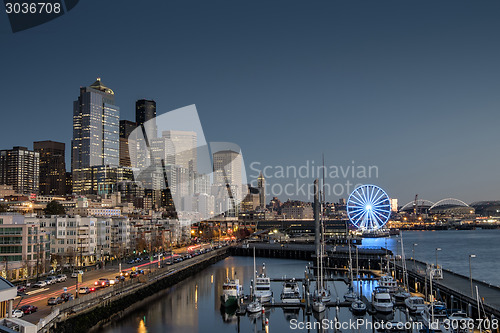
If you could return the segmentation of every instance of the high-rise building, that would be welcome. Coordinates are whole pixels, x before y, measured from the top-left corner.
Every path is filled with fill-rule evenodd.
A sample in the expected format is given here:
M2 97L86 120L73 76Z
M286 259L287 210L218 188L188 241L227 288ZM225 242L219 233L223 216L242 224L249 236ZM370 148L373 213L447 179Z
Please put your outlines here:
M259 193L259 205L261 209L265 209L266 207L266 202L265 183L265 179L262 173L263 172L261 172L258 178L257 184Z
M127 120L120 120L119 125L119 162L120 166L131 167L131 163L129 147L129 141L134 142L136 141L129 137L137 126L137 123Z
M48 141L36 141L33 145L34 151L39 153L40 157L40 162L39 193L43 195L66 195L66 178L65 155L65 144L60 142Z
M144 126L144 130L149 140L157 137L156 116L156 101L152 100L141 99L136 101L136 120L137 126Z
M103 178L93 179L94 167L98 168L98 173L104 169L115 168L119 167L119 107L115 105L114 92L102 84L100 77L91 86L80 88L80 95L74 103L73 122L72 161L73 192L79 194L96 194L95 189L100 187L99 183ZM108 188L109 180L105 179L106 184L103 188Z
M213 153L214 177L214 185L219 186L225 186L228 184L234 186L242 187L242 158L240 154L236 152L229 150L224 150Z
M17 146L10 150L0 150L0 184L11 185L16 192L25 194L34 193L38 193L39 187L39 166L40 156L38 152L31 151L24 147L19 147Z

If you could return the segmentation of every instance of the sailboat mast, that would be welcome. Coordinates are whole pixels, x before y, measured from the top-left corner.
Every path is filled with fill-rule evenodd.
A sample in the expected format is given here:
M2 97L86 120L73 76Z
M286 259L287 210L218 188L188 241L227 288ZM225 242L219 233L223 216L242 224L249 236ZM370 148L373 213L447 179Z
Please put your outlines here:
M256 266L255 251L255 247L254 245L253 252L253 297L252 297L255 302L255 296L256 278Z

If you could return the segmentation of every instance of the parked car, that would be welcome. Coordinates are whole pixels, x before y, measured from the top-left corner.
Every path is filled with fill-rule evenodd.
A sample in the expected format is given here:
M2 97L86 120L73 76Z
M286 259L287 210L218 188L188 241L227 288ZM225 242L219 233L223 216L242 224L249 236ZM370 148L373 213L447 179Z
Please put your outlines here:
M87 287L80 287L78 291L79 294L86 294L90 293L90 289Z
M15 318L21 318L24 314L22 310L18 309L14 310L12 310L12 317Z
M131 272L130 274L130 278L134 278L137 277L138 273L136 272Z
M76 270L72 272L71 277L73 278L77 278L78 276L78 274L82 274L83 276L84 272L81 270Z
M20 309L24 314L25 315L30 314L37 311L37 307L33 305L25 305L20 308Z
M49 280L53 281L53 284L58 282L58 280L56 276L50 276L46 279Z
M62 298L58 297L50 297L47 302L47 305L56 305L64 302L64 300Z
M105 278L100 278L99 280L95 281L94 285L97 287L106 287L110 286L110 282L109 279Z
M67 276L65 274L61 274L56 276L57 282L63 282L67 280Z
M55 283L55 281L50 279L47 279L43 281L47 284L45 285L50 285Z
M47 286L47 282L45 281L39 281L35 283L31 286L34 288L40 288L45 287Z

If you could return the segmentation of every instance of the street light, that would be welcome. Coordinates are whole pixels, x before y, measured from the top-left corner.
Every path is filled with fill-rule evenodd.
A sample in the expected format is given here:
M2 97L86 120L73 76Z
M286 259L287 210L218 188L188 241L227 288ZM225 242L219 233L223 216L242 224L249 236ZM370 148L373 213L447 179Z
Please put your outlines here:
M476 257L476 255L472 254L470 254L469 257L469 267L470 283L471 296L473 299L474 294L473 289L472 274L471 263L471 259Z
M436 270L438 267L438 251L441 251L441 248L436 248L436 253L435 251L436 255Z

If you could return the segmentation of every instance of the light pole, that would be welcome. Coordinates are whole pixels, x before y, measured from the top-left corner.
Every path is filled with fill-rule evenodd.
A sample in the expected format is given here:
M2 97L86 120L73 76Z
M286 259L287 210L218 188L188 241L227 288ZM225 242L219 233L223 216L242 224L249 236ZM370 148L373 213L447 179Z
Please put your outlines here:
M441 248L436 248L435 255L436 253L436 270L438 267L438 251L441 251Z
M469 257L469 267L470 283L471 296L473 299L474 295L473 288L472 274L471 263L471 259L476 257L476 255L472 254L470 254Z
M414 271L416 271L415 255L415 246L419 245L417 243L413 243L412 253L413 265L414 263L413 267L414 265Z

